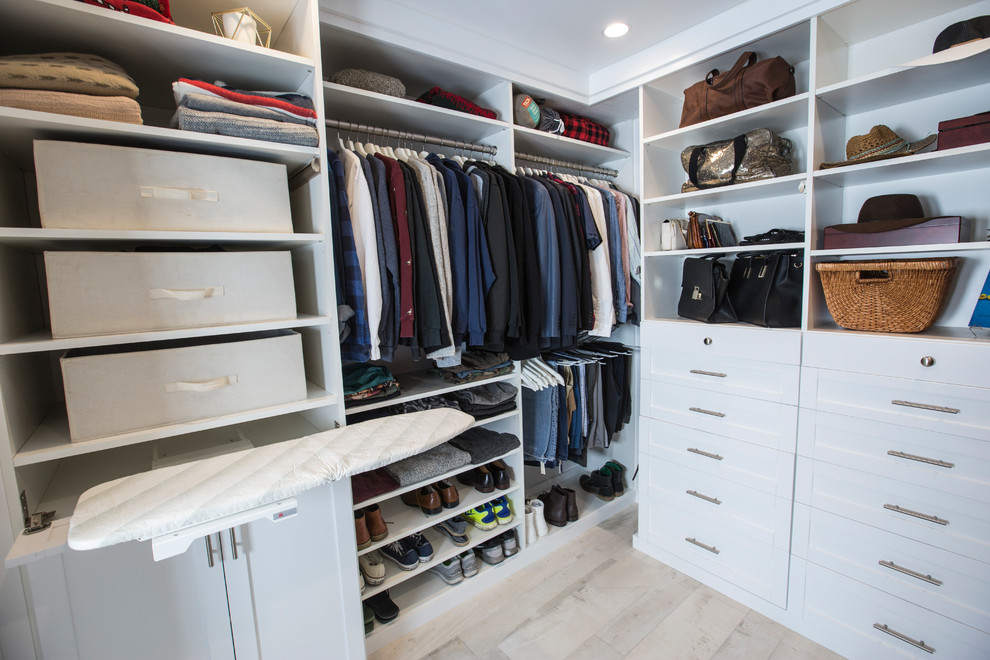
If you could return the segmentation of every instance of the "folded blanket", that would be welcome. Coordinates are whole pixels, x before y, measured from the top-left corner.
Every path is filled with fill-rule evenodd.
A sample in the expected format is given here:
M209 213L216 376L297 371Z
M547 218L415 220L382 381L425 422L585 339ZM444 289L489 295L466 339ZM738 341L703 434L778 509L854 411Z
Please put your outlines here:
M189 131L262 140L304 146L318 146L319 137L315 127L215 112L203 112L186 107L180 106L172 118L171 127Z
M470 406L466 404L460 404L460 409L464 412L471 415L477 420L481 420L512 411L516 409L516 401L513 399L500 404L489 406Z
M184 95L178 105L205 112L219 112L242 116L252 117L281 122L311 125L313 123L282 111L265 107L240 103L212 95L191 92Z
M246 105L264 107L315 125L317 117L312 99L306 95L288 92L284 93L280 92L246 91L233 88L220 81L213 84L198 80L181 78L173 84L173 91L177 105L182 105L183 98L190 93L204 94Z
M508 433L498 433L482 427L473 427L450 440L449 444L469 453L472 464L477 465L486 463L519 447L521 443L516 436Z
M102 96L123 96L133 99L138 96L138 87L122 68L110 60L95 55L78 53L42 53L30 55L13 55L0 57L0 88L10 88L57 91Z
M0 89L0 106L11 107L81 117L136 124L143 124L140 105L133 99L122 96L100 96L43 90L15 89Z
M402 487L433 478L471 463L471 455L452 446L446 442L429 450L383 467ZM429 413L440 411L425 411Z

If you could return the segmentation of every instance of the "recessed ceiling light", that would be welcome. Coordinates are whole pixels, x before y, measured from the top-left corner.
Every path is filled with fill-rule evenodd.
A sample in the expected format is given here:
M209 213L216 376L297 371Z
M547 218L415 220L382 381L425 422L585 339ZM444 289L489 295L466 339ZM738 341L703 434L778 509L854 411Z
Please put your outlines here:
M615 38L623 36L628 33L629 27L627 24L619 22L608 25L603 31L604 36L611 38Z

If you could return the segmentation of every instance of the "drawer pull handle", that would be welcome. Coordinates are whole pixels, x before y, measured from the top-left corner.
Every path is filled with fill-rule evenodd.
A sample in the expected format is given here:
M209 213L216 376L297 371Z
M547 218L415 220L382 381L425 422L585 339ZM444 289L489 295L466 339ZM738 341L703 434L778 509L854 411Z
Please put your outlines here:
M218 191L214 191L198 189L177 188L146 186L140 186L140 196L143 198L149 198L171 200L181 200L219 202L219 195Z
M697 541L697 539L692 537L685 537L685 541L686 541L695 545L714 554L720 554L720 551L716 547L707 545L701 542Z
M706 452L697 448L687 448L686 451L719 461L723 460L723 456L716 454Z
M954 467L954 463L947 462L940 460L906 453L894 450L888 450L887 454L896 457L920 462L950 469Z
M934 358L930 356L923 356L920 361L921 365L925 367L930 367L934 366L935 362Z
M170 300L187 301L200 300L208 298L222 297L225 293L223 286L207 287L196 289L169 289L165 288L149 289L149 297L153 300L172 299Z
M728 374L695 369L691 369L690 372L692 374L714 377L719 378L726 378Z
M208 380L200 381L181 381L165 384L165 391L169 393L180 392L207 392L216 390L238 383L238 378L236 374Z
M687 490L686 493L694 497L696 497L712 503L717 505L721 505L722 501L716 498L708 496L693 490Z
M883 566L892 570L897 571L925 582L938 586L942 586L943 582L940 580L934 578L929 574L923 574L898 565L891 561L881 560L878 563Z
M725 413L718 412L704 409L696 407L690 407L689 409L690 411L707 415L722 418L726 417Z
M923 640L915 640L901 633L889 628L886 624L874 623L873 627L878 630L896 638L931 654L934 654L936 649L925 644Z
M712 344L713 342L712 338L710 337L706 337L703 341L704 345L706 345L707 346Z
M951 414L960 414L960 409L935 405L912 402L900 400L892 400L890 404L901 406L946 413Z
M930 515L907 509L901 507L896 505L884 504L885 509L898 513L914 517L942 525L948 525L950 521L941 519L936 516Z

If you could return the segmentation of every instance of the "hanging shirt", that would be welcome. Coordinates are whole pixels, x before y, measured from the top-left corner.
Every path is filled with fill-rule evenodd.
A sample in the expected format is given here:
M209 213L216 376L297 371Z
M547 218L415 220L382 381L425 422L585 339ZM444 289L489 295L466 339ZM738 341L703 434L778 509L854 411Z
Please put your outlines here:
M399 277L399 293L397 309L399 321L399 338L412 338L415 332L414 327L415 316L414 309L414 295L412 251L411 249L405 180L402 170L396 160L377 154L376 158L385 165L387 180L389 202L398 251Z
M378 210L376 226L380 247L379 258L383 273L382 285L383 295L383 308L382 321L379 331L381 359L391 361L399 338L399 306L400 300L398 252L394 226L389 198L385 164L370 154L365 158L372 173L369 179L375 192L373 199Z
M595 315L593 329L589 332L593 336L606 337L610 336L614 318L613 298L605 213L600 191L582 184L577 186L586 193L592 216L601 240L599 246L592 250L590 263L592 282L592 296Z
M373 207L367 181L362 170L360 157L351 151L345 150L340 154L344 164L346 189L351 220L354 230L354 239L364 286L370 332L370 360L380 359L379 341L377 330L381 322L382 308L381 283L378 262L378 248Z
M345 295L344 301L353 311L353 316L350 320L351 330L340 343L341 361L361 362L369 360L370 351L370 336L364 294L364 286L349 213L349 201L346 193L345 172L344 165L335 152L328 150L328 157L335 181L337 198L331 218L336 227L335 233L339 232L341 237L342 261L337 267L341 269Z

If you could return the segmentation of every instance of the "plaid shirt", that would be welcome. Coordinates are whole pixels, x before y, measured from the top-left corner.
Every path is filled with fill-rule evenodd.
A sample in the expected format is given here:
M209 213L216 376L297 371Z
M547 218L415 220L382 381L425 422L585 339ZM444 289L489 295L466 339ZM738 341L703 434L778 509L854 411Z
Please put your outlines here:
M608 128L589 119L582 117L568 114L563 112L559 112L560 116L564 123L565 128L563 136L605 146L609 146L610 132Z
M338 300L338 305L343 304L350 306L355 315L346 322L351 326L350 331L340 344L340 353L342 362L367 362L370 356L370 332L365 301L365 294L348 207L344 169L344 165L335 152L327 151L331 169L335 178L337 199L330 201L336 205L331 214L331 221L339 226L339 233L342 239L342 251L343 263L335 264L335 268L341 270L344 289L344 300Z
M443 90L438 87L433 87L416 99L419 102L425 103L445 108L476 115L491 119L496 119L496 113L492 110L481 107L462 97Z

